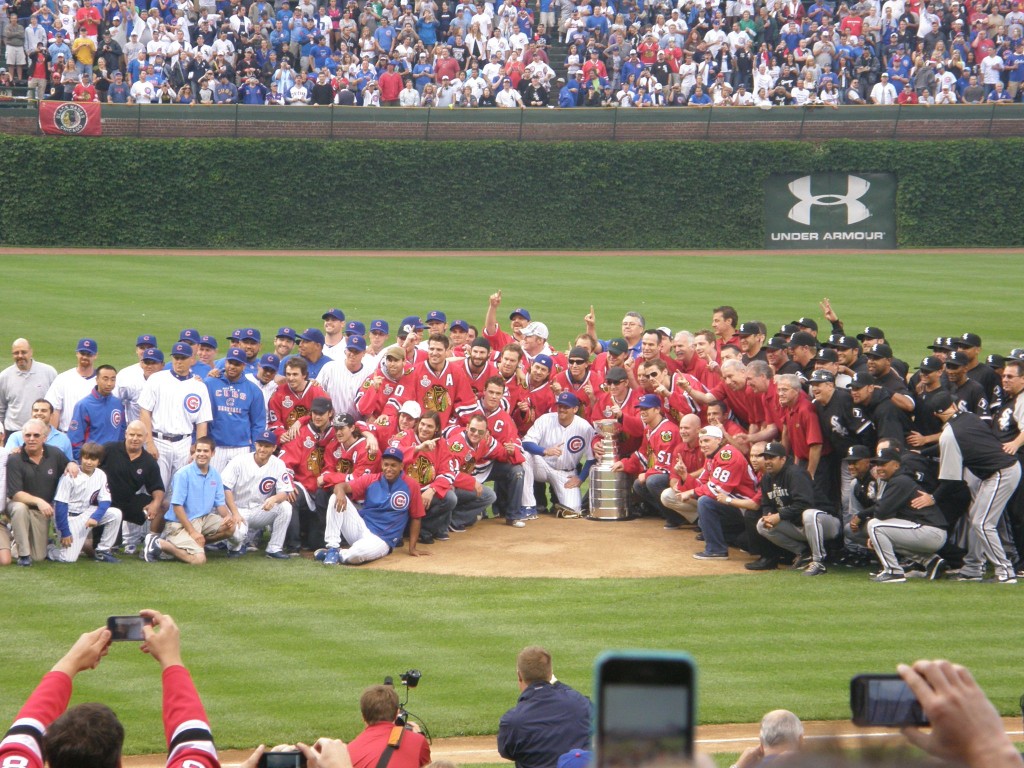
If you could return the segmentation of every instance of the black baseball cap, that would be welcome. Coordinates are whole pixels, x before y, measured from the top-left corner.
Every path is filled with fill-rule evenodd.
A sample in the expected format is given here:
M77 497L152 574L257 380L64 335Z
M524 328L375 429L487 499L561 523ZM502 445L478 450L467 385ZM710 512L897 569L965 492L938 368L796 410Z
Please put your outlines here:
M958 339L953 340L954 345L958 348L967 348L982 347L982 341L980 336L970 332L962 334Z
M869 386L876 385L876 381L873 375L864 371L858 372L852 377L850 384L850 389L859 389Z
M798 331L793 333L789 342L791 347L804 346L815 348L817 345L817 339L811 334L804 331Z
M947 368L957 368L965 366L970 362L965 353L958 351L948 353L945 364Z
M748 336L760 334L761 332L759 324L754 322L748 322L740 325L736 332L736 335L741 336Z
M786 339L780 336L773 336L772 338L768 339L764 345L764 348L770 350L785 350L789 348L789 344Z
M838 363L838 355L834 348L820 348L815 355L815 362Z
M856 337L858 340L863 341L867 339L873 340L886 338L884 333L879 327L868 326L860 333Z
M885 343L875 343L864 354L869 357L884 358L892 359L893 355L891 347Z
M952 351L956 348L953 343L953 339L949 337L936 337L933 343L927 346L927 348L936 351Z
M844 462L852 462L872 458L871 452L866 446L860 445L853 445L848 448L847 453L842 460Z
M923 371L931 373L943 370L944 366L944 362L940 358L933 356L929 356L924 358L918 368Z
M878 453L870 459L872 464L884 464L894 461L899 462L901 459L901 454L896 448L885 448L879 449Z
M785 457L787 453L786 447L780 442L776 441L772 441L767 443L764 449L763 455L766 457Z
M941 390L928 398L927 402L930 412L935 413L944 412L954 405L954 401L949 392Z
M809 379L810 384L819 383L830 383L834 384L835 378L831 372L824 369L814 370Z
M810 329L816 332L818 331L818 326L815 320L805 317L801 317L800 319L792 321L790 324L795 325L803 329Z
M860 347L860 343L853 337L837 334L830 336L828 346L838 349L855 349Z

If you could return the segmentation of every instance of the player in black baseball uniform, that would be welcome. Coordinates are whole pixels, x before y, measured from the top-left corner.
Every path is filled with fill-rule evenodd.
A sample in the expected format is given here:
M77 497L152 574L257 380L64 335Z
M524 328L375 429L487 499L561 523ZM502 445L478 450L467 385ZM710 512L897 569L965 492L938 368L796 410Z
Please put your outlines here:
M979 383L984 391L990 413L995 413L999 409L1002 398L1002 390L1000 378L991 367L980 359L982 342L981 337L976 334L968 332L953 340L958 351L962 352L967 358L966 372L970 379Z
M990 418L989 400L982 385L968 376L968 368L969 360L964 352L958 351L948 354L946 362L946 371L949 384L949 390L957 404L959 410L973 413L986 420Z

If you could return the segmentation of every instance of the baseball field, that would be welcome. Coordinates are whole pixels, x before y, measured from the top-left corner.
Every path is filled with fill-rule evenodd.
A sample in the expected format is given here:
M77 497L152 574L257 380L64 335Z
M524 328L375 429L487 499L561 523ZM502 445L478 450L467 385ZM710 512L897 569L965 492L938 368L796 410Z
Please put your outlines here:
M234 562L215 555L203 568L126 559L122 564L47 564L1 570L4 661L0 666L0 722L9 721L38 678L81 632L101 625L106 616L152 607L172 614L182 627L185 651L222 749L308 739L327 734L350 738L360 731L357 701L363 687L415 667L424 673L408 704L436 737L494 734L500 714L516 700L514 654L527 643L550 647L558 678L590 694L593 659L604 649L626 647L686 650L698 661L698 719L705 724L756 722L766 710L784 706L806 719L847 719L848 678L862 671L891 671L898 662L924 657L947 657L969 665L1004 716L1016 714L1024 682L1020 669L1020 587L919 581L896 585L870 584L864 571L834 570L815 580L790 571L750 574L737 554L727 563L696 563L691 533L665 532L650 524L541 520L520 532L488 522L431 549L432 557L418 560L397 552L378 565L330 569L306 559L278 562L250 556ZM521 305L550 327L552 346L565 349L593 304L602 338L616 336L623 311L638 310L651 326L696 330L709 324L712 306L732 304L744 320L763 320L770 328L803 315L821 319L818 303L825 295L853 334L867 324L883 327L897 355L916 366L935 335L981 334L986 354L1024 345L1018 317L1024 270L1020 252L909 252L841 255L738 253L289 254L5 252L0 298L8 341L23 335L32 342L36 358L63 370L74 365L74 341L88 335L99 341L99 360L119 367L134 362L134 337L153 332L165 349L184 326L223 338L236 326L257 326L268 340L280 325L318 326L324 309L340 306L349 318L390 320L435 309L481 326L490 292L502 289L504 314ZM158 668L129 644L120 644L96 670L79 676L74 701L105 700L126 723L128 754L159 752L163 749Z

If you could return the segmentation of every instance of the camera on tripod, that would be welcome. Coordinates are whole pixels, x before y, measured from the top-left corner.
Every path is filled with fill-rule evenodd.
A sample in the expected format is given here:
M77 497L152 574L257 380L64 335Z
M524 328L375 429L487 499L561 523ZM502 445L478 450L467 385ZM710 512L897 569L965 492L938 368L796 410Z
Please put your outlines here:
M399 674L400 684L406 688L404 700L400 704L395 722L399 726L409 728L408 722L410 715L406 708L409 696L409 690L413 688L417 687L422 676L421 670L411 669ZM394 682L391 676L384 677L384 685L390 686L394 687ZM420 720L420 727L425 730L425 724Z

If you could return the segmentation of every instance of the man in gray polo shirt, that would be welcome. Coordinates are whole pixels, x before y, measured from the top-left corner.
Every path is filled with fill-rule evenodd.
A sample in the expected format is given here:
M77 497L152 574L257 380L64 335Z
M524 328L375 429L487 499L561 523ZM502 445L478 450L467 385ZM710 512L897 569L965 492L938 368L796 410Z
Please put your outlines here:
M22 428L22 426L31 416L32 405L38 398L43 398L58 373L52 366L34 360L32 347L26 338L18 338L12 344L12 356L15 363L0 373L0 424L5 440L7 435Z

